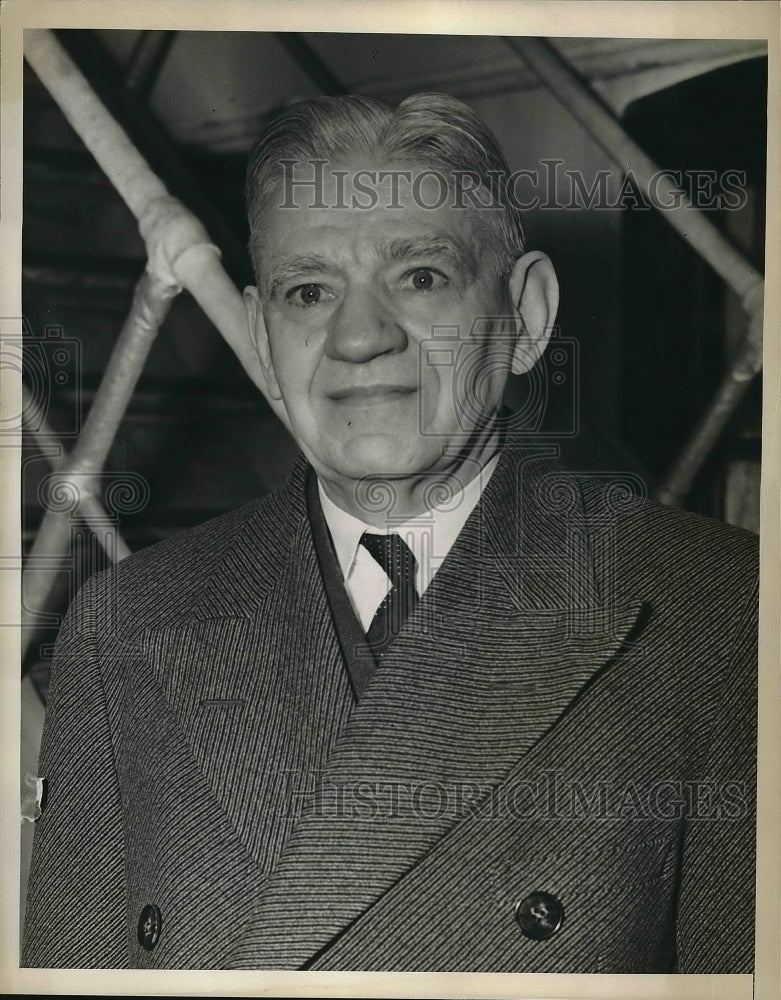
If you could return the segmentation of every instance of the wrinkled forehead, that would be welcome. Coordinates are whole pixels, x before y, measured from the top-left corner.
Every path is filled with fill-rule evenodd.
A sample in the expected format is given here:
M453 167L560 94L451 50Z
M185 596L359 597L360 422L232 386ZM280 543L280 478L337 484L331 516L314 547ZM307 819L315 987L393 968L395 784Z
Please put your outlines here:
M276 162L267 180L264 207L300 208L351 207L366 210L379 207L397 211L410 206L433 211L448 206L456 210L490 207L490 198L485 188L485 178L469 170L352 153L338 160L319 158L283 158Z
M289 159L278 161L275 183L268 187L261 209L261 218L252 219L256 258L260 259L281 234L294 232L305 235L326 225L358 231L368 219L377 220L400 235L406 227L412 233L448 234L463 244L475 259L494 251L491 256L502 254L501 240L497 232L497 208L484 198L480 178L467 172L400 161L391 161L356 155L339 161L320 159Z

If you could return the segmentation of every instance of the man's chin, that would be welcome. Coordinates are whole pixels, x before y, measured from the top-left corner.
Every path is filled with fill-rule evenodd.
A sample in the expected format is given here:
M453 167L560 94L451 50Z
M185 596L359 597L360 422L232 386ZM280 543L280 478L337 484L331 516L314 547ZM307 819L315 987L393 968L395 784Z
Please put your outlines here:
M340 463L343 474L354 479L372 478L381 479L390 479L414 475L426 470L435 457L427 455L423 448L406 445L398 436L385 433L373 433L357 436L344 445L341 450Z

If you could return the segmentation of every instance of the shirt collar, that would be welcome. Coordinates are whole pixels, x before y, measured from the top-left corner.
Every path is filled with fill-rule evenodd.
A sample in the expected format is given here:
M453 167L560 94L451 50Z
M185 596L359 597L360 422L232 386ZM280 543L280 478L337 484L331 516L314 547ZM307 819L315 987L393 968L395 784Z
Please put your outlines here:
M430 581L427 570L432 577L450 550L496 468L499 458L498 453L460 490L445 502L405 522L379 528L369 524L340 508L329 498L318 479L318 490L323 512L332 538L336 555L345 580L349 577L355 561L361 536L365 532L380 534L398 533L410 546L425 577L419 581L419 592L423 592Z

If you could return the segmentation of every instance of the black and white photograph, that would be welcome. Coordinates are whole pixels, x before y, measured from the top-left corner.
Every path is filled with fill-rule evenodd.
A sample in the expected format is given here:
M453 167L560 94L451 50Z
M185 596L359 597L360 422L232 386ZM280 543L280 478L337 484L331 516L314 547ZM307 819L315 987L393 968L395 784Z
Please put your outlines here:
M595 992L550 995L614 996L611 978L659 976L657 996L773 997L778 971L761 974L759 951L778 936L777 847L762 831L779 804L758 798L759 747L777 717L777 560L777 400L778 289L763 274L779 240L767 200L777 205L777 138L767 141L777 82L778 7L753 3L761 31L718 27L737 4L431 4L417 25L409 5L278 5L166 3L144 24L121 1L15 28L21 104L4 97L5 163L17 138L17 232L16 299L2 300L3 459L16 470L2 557L17 586L4 606L6 673L15 683L21 801L13 909L17 991L74 970L296 973L315 996L323 973L384 973L390 985L360 995L415 996L416 975L443 974L426 995L448 996L458 973L476 996L548 995L541 974L589 977ZM703 12L702 29L680 34L662 16L672 7ZM582 7L588 30L553 13ZM489 973L518 974L505 994Z

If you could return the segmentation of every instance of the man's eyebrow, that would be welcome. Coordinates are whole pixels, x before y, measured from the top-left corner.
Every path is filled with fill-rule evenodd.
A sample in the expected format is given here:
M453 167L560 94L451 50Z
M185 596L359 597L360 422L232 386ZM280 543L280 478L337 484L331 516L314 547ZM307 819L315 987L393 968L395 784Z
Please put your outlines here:
M271 265L268 282L269 294L272 298L281 286L292 280L296 280L332 269L334 263L318 255L306 254L276 258Z
M405 261L419 258L440 257L448 261L460 271L473 278L477 276L478 270L477 256L473 248L465 241L447 234L438 234L407 238L403 237L393 238L382 245L382 255L390 260Z

